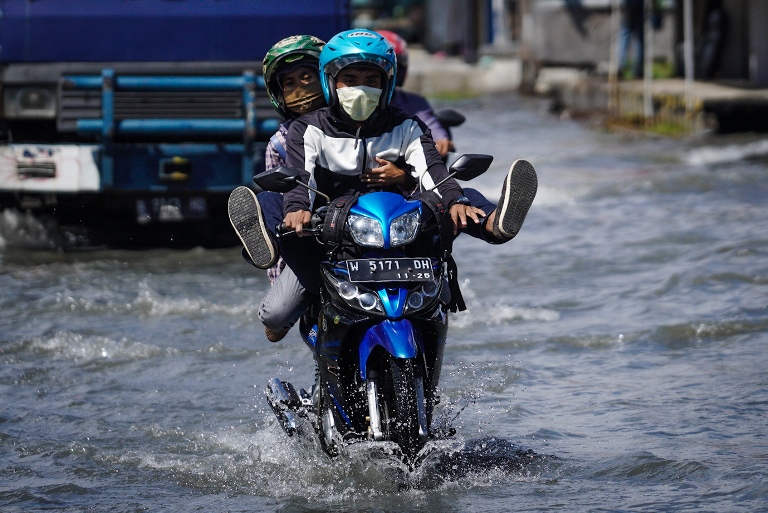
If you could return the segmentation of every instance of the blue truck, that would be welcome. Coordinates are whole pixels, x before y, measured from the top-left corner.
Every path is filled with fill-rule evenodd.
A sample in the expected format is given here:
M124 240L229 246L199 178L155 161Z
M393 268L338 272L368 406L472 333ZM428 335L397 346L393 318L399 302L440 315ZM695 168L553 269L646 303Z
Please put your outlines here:
M0 208L27 212L56 229L86 231L90 244L126 247L223 247L238 243L225 212L228 195L238 185L252 185L253 172L259 170L267 141L280 123L265 94L260 60L272 44L292 34L313 34L325 40L350 26L349 0L0 0Z

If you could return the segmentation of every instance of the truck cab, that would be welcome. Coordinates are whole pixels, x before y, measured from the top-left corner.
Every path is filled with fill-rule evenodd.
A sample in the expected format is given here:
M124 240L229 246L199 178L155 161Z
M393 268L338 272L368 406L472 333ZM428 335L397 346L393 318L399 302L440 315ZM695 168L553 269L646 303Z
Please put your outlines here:
M60 230L87 230L89 243L120 247L223 247L238 243L227 218L226 203L230 191L240 185L253 185L251 176L262 168L265 145L280 123L266 95L261 74L261 59L272 44L292 34L311 34L326 40L349 25L349 1L325 0L0 0L0 208L27 212Z

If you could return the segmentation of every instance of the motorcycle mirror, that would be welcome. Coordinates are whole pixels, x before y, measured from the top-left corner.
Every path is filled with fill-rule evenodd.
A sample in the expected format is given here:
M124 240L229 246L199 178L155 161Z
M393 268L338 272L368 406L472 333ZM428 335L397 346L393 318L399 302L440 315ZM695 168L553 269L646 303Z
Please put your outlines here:
M325 199L329 203L330 199L327 195L301 182L301 171L297 169L283 166L279 166L255 175L253 181L264 190L283 193L288 192L297 186L303 187L314 192Z
M457 153L452 152L448 152L444 158L444 162L446 166L446 168L450 170L453 165L462 155Z
M478 154L466 154L456 157L455 154L449 154L449 162L453 162L448 169L449 173L448 176L433 186L430 190L433 190L451 178L456 178L460 180L467 181L472 179L484 173L489 167L493 159L492 155Z
M439 122L443 127L448 128L455 127L463 124L466 119L464 115L453 109L444 109L439 111L435 114Z
M466 181L473 179L487 171L493 160L493 156L482 154L464 154L457 158L449 167L449 173L455 176L456 179Z
M254 183L265 190L284 193L289 191L296 187L299 183L300 177L300 171L289 167L280 166L257 174L253 179Z

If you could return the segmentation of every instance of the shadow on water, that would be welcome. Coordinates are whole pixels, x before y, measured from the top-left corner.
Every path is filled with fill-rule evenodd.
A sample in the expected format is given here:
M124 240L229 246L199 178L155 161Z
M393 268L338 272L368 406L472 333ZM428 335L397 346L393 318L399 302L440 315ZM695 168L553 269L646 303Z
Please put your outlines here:
M555 456L542 455L521 447L506 439L497 437L486 437L462 442L437 443L413 473L416 487L424 489L436 488L447 482L468 481L495 476L499 478L529 478L533 476L539 476L547 470L546 464L558 460Z

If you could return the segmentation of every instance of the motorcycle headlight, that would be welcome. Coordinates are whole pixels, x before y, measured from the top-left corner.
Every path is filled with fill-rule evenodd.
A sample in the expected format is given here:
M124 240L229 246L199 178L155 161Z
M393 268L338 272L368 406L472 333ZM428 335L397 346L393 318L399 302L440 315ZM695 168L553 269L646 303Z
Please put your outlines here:
M350 214L347 219L348 228L354 242L362 246L377 247L384 247L384 237L380 223L376 220L368 217L352 214Z
M411 242L416 238L418 231L420 219L420 214L419 210L413 210L398 217L392 221L390 228L390 246L399 246L407 244Z
M406 304L406 313L414 313L425 308L430 307L434 304L434 300L438 295L440 291L439 282L435 281L429 281L424 283L409 293Z
M368 290L363 287L335 276L333 273L324 268L322 270L327 282L331 285L333 289L344 301L348 305L352 308L358 310L362 310L368 313L375 312L380 313L384 313L384 309L380 299L376 294Z

